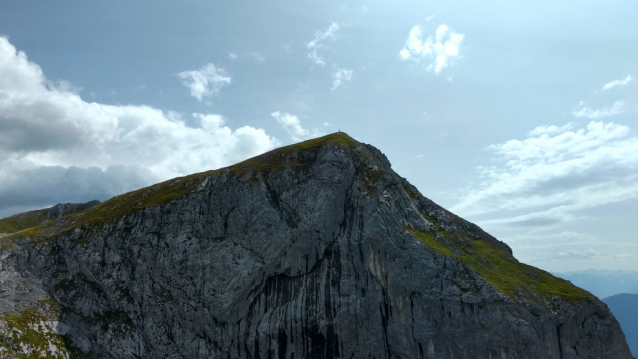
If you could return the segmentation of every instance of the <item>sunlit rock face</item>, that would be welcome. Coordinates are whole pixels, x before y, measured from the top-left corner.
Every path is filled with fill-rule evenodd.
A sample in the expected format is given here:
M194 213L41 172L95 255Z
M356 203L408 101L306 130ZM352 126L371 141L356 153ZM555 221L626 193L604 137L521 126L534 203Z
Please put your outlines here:
M276 150L228 168L171 180L76 212L47 217L42 225L0 238L0 357L28 357L38 350L44 358L347 358L597 358L632 358L620 327L605 305L588 293L542 271L516 262L508 246L430 201L391 169L388 159L378 150L339 133ZM29 328L31 336L18 335Z

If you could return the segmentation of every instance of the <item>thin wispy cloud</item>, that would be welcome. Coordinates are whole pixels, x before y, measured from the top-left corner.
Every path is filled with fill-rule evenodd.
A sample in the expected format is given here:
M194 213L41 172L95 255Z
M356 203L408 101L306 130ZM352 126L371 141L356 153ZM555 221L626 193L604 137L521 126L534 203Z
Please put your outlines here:
M434 36L429 36L424 40L423 30L421 26L417 25L412 28L410 32L404 48L399 53L401 59L427 63L426 70L438 74L459 57L460 47L465 35L457 33L451 30L444 23L437 28Z
M264 55L258 52L248 52L245 54L255 61L259 63L263 63L266 59Z
M617 86L624 86L630 82L631 80L632 82L632 76L630 75L628 75L625 79L621 80L616 80L608 83L603 86L603 91L610 89Z
M511 246L520 249L529 249L552 248L561 246L574 247L572 246L593 245L591 244L599 245L604 243L591 234L568 231L563 231L558 233L542 234L532 234L526 233L508 237L498 238Z
M632 261L638 258L638 256L627 252L603 253L602 251L589 248L590 249L570 249L562 251L557 251L547 252L523 258L524 261L541 263L545 262L549 262L582 261L591 263L597 261L605 260L620 261Z
M319 50L326 47L323 43L327 40L336 40L336 34L339 28L339 23L333 22L324 30L320 30L316 31L314 39L307 43L306 45L308 52L308 56L316 65L325 66L325 60L319 54Z
M525 140L511 140L501 144L490 145L489 150L494 153L494 160L499 161L501 165L477 168L480 176L479 183L465 189L458 203L450 209L462 215L469 216L496 213L497 219L480 221L481 225L493 227L524 227L533 228L550 227L558 224L583 218L579 211L590 208L638 197L638 142L638 137L629 137L629 127L613 123L591 122L584 128L573 130L574 125L559 126L541 126L531 131Z
M575 110L571 113L575 117L582 117L591 119L595 119L603 117L607 117L619 114L623 112L625 108L624 101L620 100L615 102L612 106L599 109L593 109L586 107L582 107L582 104Z
M334 91L340 87L341 87L344 82L350 82L352 78L353 72L352 70L341 68L339 68L332 74L333 78L333 84L330 91Z
M286 131L290 136L293 141L302 141L308 139L317 137L322 135L323 133L315 129L311 130L304 128L301 124L300 120L295 115L287 113L277 111L270 114Z
M208 63L198 70L180 72L176 75L182 80L182 84L189 89L191 95L201 102L204 97L210 97L216 95L218 95L222 87L231 83L231 78L224 69L215 67L213 63Z
M61 80L55 81L45 80L45 83L48 88L52 90L56 90L62 92L70 92L78 95L82 92L82 88L73 84L70 82L65 80Z
M589 259L595 257L599 257L603 255L599 252L592 249L587 249L585 250L568 250L564 252L560 252L556 253L556 257L561 258L570 258L585 259Z

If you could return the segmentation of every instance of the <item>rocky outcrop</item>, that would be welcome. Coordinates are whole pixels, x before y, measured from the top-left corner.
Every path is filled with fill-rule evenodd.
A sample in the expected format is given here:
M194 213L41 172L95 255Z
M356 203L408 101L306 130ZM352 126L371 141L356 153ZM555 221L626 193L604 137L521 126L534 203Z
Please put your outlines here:
M1 238L0 265L0 357L24 357L39 350L44 357L145 358L577 358L631 358L622 330L606 306L592 295L542 271L517 262L508 246L425 198L393 170L382 152L340 133L276 150L228 168L180 178L117 197L78 213L61 216L64 226L44 225L24 233ZM35 345L16 333L17 321L34 328Z
M95 200L85 203L59 203L51 208L46 212L45 221L50 219L54 219L59 218L65 215L82 211L92 207L100 203L100 201Z
M83 211L100 203L100 201L95 200L85 203L59 203L53 207L44 209L31 211L14 215L6 218L0 219L0 237L10 234L18 232L41 225L48 221L59 219L66 215Z

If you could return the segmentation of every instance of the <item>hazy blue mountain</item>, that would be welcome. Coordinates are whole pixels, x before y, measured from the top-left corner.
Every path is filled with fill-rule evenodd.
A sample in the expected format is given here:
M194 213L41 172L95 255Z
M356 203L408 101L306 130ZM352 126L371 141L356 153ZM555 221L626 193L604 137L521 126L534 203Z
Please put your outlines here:
M552 274L561 277L570 281L574 284L590 292L600 298L604 298L612 296L616 294L625 293L638 293L638 271L619 271L597 270L589 270L585 271L557 273Z
M603 299L619 322L624 332L631 351L634 356L638 356L638 294L631 294L623 293L608 297Z

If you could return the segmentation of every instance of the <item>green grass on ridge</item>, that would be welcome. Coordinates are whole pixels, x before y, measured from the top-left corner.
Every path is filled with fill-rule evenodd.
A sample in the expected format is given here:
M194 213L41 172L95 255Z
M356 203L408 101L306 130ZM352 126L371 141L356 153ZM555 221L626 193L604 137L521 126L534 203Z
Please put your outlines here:
M250 172L263 174L283 170L287 165L293 168L302 168L312 163L317 150L328 144L339 145L352 149L357 142L345 133L341 132L337 132L332 134L283 147L278 148L255 157L246 160L229 167L231 173L241 176ZM296 154L296 158L289 158L293 153Z
M428 247L445 255L456 258L473 269L487 281L504 294L514 298L525 297L533 300L533 296L525 295L533 293L545 300L549 300L555 296L559 296L570 302L578 301L588 298L594 298L591 294L567 281L534 267L519 262L507 252L505 248L495 246L483 239L473 240L468 237L454 233L439 231L422 231L405 225L404 229Z
M0 233L10 234L40 225L44 220L49 209L43 209L41 210L36 210L23 213L2 219L0 219Z
M173 179L115 197L79 213L69 214L63 218L69 220L75 228L80 225L105 223L113 221L146 208L162 205L192 192L209 176L229 170L231 175L241 176L249 172L263 174L284 169L288 165L296 169L309 164L308 160L313 160L317 150L328 144L332 144L352 149L356 141L342 131L332 134L276 149L225 168L190 175ZM39 210L26 213L18 216L26 216L18 218L10 217L0 221L0 233L11 233L22 231L19 235L23 237L38 236L47 236L55 233L52 226L39 226L46 215L47 210ZM286 162L285 158L294 153L298 154L296 160ZM305 151L309 158L299 158Z

